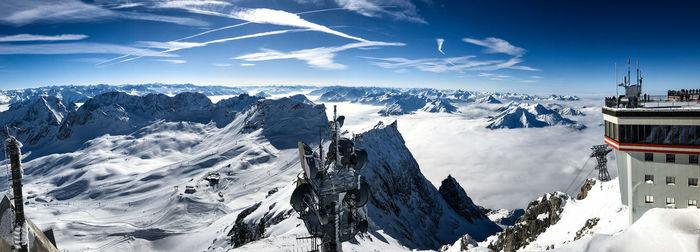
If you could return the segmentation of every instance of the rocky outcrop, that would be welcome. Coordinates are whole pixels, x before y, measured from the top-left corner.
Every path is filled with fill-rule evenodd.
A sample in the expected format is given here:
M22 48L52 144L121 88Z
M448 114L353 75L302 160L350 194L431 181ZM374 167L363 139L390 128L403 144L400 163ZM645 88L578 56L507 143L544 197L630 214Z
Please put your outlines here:
M568 196L562 193L557 192L543 195L540 199L530 202L523 216L518 219L514 226L508 227L502 232L498 234L498 239L488 245L488 248L497 251L504 251L508 252L517 250L524 247L534 240L549 227L558 222L565 203Z
M596 226L600 219L601 218L596 217L587 220L584 225L580 230L576 232L576 236L574 237L574 241L580 239L587 234L592 234L592 231L589 231L595 226Z
M262 202L258 202L239 213L232 228L228 233L231 242L234 248L242 246L250 242L258 240L265 237L265 232L266 228L279 223L288 218L292 215L293 211L292 209L282 212L276 214L269 212L270 208L263 216L264 217L258 219L248 218L247 217L257 210L261 206Z
M466 219L472 224L474 219L482 219L487 218L478 206L474 204L472 200L458 182L449 174L448 177L442 181L441 185L439 188L439 192L451 208L458 214Z
M595 179L589 178L590 179L586 179L586 180L580 189L580 192L577 194L576 199L578 200L582 200L586 198L588 194L588 193L592 188L595 185L596 181Z

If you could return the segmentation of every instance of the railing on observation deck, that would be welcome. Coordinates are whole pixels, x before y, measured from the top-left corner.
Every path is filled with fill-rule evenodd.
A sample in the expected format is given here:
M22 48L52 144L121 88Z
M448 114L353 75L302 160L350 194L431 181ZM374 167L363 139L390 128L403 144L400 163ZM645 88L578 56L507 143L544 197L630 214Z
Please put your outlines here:
M681 99L664 95L648 95L645 100L645 97L640 98L639 104L639 108L671 108L694 107L700 107L700 102L699 95L695 94L696 95L691 95L690 99L681 101ZM605 107L616 108L624 108L624 104L620 103L618 98L606 97L604 100Z

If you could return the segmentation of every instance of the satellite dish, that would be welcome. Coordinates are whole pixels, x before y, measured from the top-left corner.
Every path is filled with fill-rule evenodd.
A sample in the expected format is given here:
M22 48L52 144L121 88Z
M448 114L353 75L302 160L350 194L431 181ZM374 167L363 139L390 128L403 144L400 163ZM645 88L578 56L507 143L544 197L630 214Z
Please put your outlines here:
M345 200L351 207L358 208L364 206L368 202L369 196L369 184L363 179L361 179L359 188L353 189L354 190L349 190L345 196Z
M336 120L337 120L338 124L338 126L339 128L343 126L344 122L345 116L341 116L343 115L339 116L338 116Z
M312 190L311 186L307 183L303 183L294 190L290 200L290 203L295 211L300 212L304 212L308 208L310 203L314 201L313 199Z
M363 149L356 149L354 150L355 158L353 168L356 170L360 170L366 167L366 166L368 162L368 153Z

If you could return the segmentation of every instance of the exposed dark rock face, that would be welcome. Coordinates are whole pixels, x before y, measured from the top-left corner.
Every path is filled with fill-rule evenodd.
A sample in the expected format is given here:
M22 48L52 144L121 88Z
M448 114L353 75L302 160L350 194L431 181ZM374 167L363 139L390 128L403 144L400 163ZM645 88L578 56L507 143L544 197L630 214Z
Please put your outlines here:
M231 237L231 241L234 245L234 247L239 247L251 241L259 240L262 234L258 234L252 229L255 229L255 225L250 225L244 222L245 218L257 209L262 204L259 202L242 211L242 212L238 214L237 218L233 227L227 235Z
M478 206L476 206L468 195L458 182L449 174L448 177L442 181L439 191L442 196L451 208L457 213L461 216L468 220L469 222L473 223L473 219L480 219L487 218Z
M563 207L568 196L562 193L557 192L552 194L546 194L537 200L530 202L523 216L518 219L514 226L508 227L502 232L498 234L498 240L487 246L494 251L504 251L508 252L517 250L524 247L534 240L549 227L555 224L559 221L561 212L563 211Z
M591 230L597 224L600 219L597 217L589 219L588 219L584 225L580 230L576 232L576 235L573 241L581 239L584 235L588 233L587 231Z
M580 189L580 191L576 197L577 200L582 200L586 198L588 193L592 188L595 185L596 181L595 179L589 179L591 178L587 179Z
M232 229L229 231L228 236L231 237L231 242L235 248L242 246L250 242L264 238L266 228L277 224L290 217L293 212L293 208L286 211L280 212L276 214L270 211L266 212L262 218L255 220L245 220L248 216L259 208L262 202L258 202L242 211L238 216ZM274 206L270 206L271 211Z

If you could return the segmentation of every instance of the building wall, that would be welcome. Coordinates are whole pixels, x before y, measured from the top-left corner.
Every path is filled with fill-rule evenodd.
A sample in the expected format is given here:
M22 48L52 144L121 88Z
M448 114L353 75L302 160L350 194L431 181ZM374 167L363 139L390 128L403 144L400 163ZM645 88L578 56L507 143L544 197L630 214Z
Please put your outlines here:
M675 208L684 208L688 207L688 200L692 199L700 201L700 188L696 186L688 186L688 178L700 178L700 164L689 164L689 155L685 154L675 154L675 163L666 163L666 153L653 153L654 161L645 161L645 152L623 151L615 151L620 181L621 199L623 203L627 205L627 193L629 185L627 179L627 155L631 156L632 178L631 184L633 192L633 220L637 220L648 210L652 208L673 207L666 205L666 197L672 197L675 199ZM666 184L666 176L675 177L675 185L670 185ZM653 184L645 182L645 175L654 175L654 180ZM645 203L646 194L653 196L654 203Z

